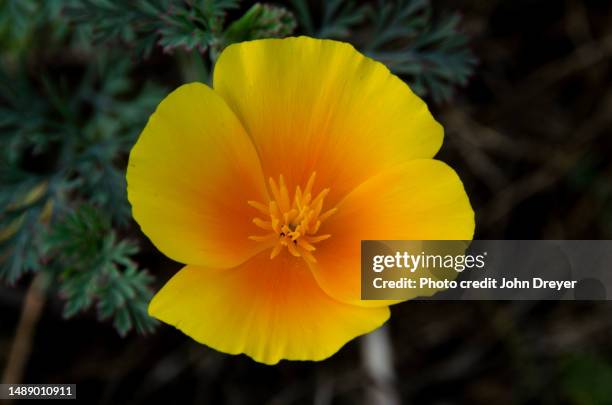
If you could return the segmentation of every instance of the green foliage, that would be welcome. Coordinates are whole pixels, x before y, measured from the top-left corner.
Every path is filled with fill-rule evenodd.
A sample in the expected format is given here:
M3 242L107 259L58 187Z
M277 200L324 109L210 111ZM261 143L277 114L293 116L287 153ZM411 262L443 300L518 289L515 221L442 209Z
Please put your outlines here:
M67 10L67 14L96 42L120 41L136 48L137 52L148 56L157 44L167 51L181 48L188 51L197 50L201 53L210 50L213 57L225 46L236 41L274 36L284 36L290 34L296 25L291 13L281 7L264 5L257 3L225 31L225 17L228 11L238 8L239 0L210 0L188 1L154 0L142 0L130 2L107 0L81 0Z
M285 8L263 4L256 3L240 18L230 24L223 36L223 44L229 44L249 40L272 37L284 37L291 34L297 25L294 16Z
M102 59L87 68L80 83L72 88L62 76L57 84L43 78L40 84L30 82L19 72L16 77L0 74L0 140L9 147L0 152L0 163L4 172L16 174L4 184L4 190L9 191L6 187L17 187L25 193L34 182L49 181L49 188L54 191L53 202L59 210L64 208L62 198L68 191L78 189L78 194L106 209L118 223L124 223L130 218L125 193L125 178L123 169L116 166L115 159L128 152L136 136L164 93L160 87L149 85L135 92L129 74L129 60ZM27 170L34 171L36 180L28 174ZM19 184L22 179L27 180L28 185ZM19 195L11 192L8 197Z
M53 259L49 266L53 268L61 269L59 275L61 282L60 292L65 298L64 316L68 318L89 308L95 301L99 318L103 320L113 317L115 329L123 336L134 326L141 333L151 332L156 324L154 320L148 316L146 306L152 295L149 287L153 278L145 271L139 269L131 257L138 252L138 247L132 242L126 240L118 241L109 219L103 216L101 212L92 206L84 204L55 223L45 241L45 251Z
M384 63L392 71L406 80L414 91L422 96L429 96L437 103L451 99L455 87L466 83L476 64L476 59L469 49L467 36L459 31L460 17L455 14L436 21L432 18L433 8L429 0L406 0L386 1L380 0L373 6L368 3L338 0L322 1L322 13L318 26L313 18L308 0L292 0L298 20L306 34L314 37L342 39L354 44L369 56Z
M30 45L35 38L35 31L37 27L50 21L58 17L63 4L67 3L67 0L48 0L44 1L34 0L0 0L0 48L7 52L18 51Z
M50 271L51 267L75 265L81 275L66 279L61 288L69 290L67 308L82 308L75 303L87 303L84 297L91 299L91 291L75 280L98 280L102 272L110 283L130 286L137 292L150 279L125 258L136 253L131 243L115 240L115 233L108 231L102 251L84 250L81 257L100 260L98 274L93 267L87 273L85 264L68 261L71 245L58 245L50 250L44 250L46 229L53 230L84 201L88 201L109 216L115 226L126 225L130 219L124 172L125 158L136 136L164 93L158 86L148 85L136 90L129 75L129 62L124 59L102 57L83 71L81 81L71 84L68 77L60 77L53 81L44 77L39 80L28 77L23 68L0 72L0 141L4 147L0 151L0 278L12 284L24 273L30 271ZM132 323L143 331L150 329L145 309L149 296L139 293L124 294L124 302L130 297L130 305L108 300L110 296L100 295L100 308L108 308L101 314L113 314L118 331L126 332ZM83 289L80 296L69 288L74 283ZM99 283L93 283L94 294L101 294ZM112 263L122 264L126 268L120 272ZM64 233L79 229L66 227ZM74 234L75 241L83 235ZM74 312L67 310L66 316Z
M211 65L204 70L210 71L218 53L229 44L250 39L288 36L294 31L297 19L302 33L313 37L341 39L352 43L368 55L386 64L393 72L406 80L417 93L439 103L450 99L456 86L465 85L474 68L476 60L469 48L467 36L459 31L460 17L455 14L436 20L432 18L433 8L429 0L411 0L379 1L375 4L346 0L313 1L303 0L290 0L296 17L286 8L257 3L232 23L227 24L225 18L227 11L238 7L239 2L235 0L172 1L168 0L141 0L133 2L106 0L80 0L70 7L68 13L94 41L120 41L134 46L139 53L149 55L157 43L167 52L179 48L189 51L196 49L201 53L209 50ZM320 9L320 13L312 13L316 9Z
M180 47L190 50L197 49L202 52L212 45L222 28L225 12L238 6L238 0L211 0L189 1L154 0L121 1L105 0L80 0L68 9L66 14L71 17L97 42L105 42L117 40L134 47L138 53L148 56L157 43L167 51Z
M422 95L430 95L436 103L449 100L453 93L453 87L457 85L465 85L477 61L467 46L467 37L458 30L460 19L456 14L436 22L432 21L432 7L428 0L401 0L394 2L379 1L378 5L370 14L374 29L364 47L364 51L370 56L384 63L395 73L407 79L414 91Z
M10 284L14 283L24 271L29 270L35 271L40 269L40 236L44 229L45 213L44 196L47 188L45 183L36 184L36 176L27 176L17 171L3 170L0 177L2 184L6 184L0 194L0 203L3 209L0 218L0 277L4 279Z
M308 0L292 0L291 2L295 9L298 20L305 34L312 37L321 38L347 39L354 28L365 20L369 7L365 4L358 5L356 1L336 0L322 1L322 14L320 24L317 25L310 10L310 6Z
M0 0L0 229L0 279L12 285L26 272L44 272L66 300L64 315L68 317L95 306L100 319L112 318L121 335L134 328L143 333L151 330L155 323L146 315L151 277L136 264L137 245L121 236L133 231L126 194L125 167L129 151L153 110L168 90L148 82L148 69L160 71L147 63L155 49L166 51L155 55L155 63L161 63L167 78L181 72L184 78L171 80L170 87L184 80L207 80L219 52L231 43L259 38L288 36L294 33L349 41L371 56L384 62L422 95L427 94L437 101L449 99L456 84L463 84L473 69L474 59L466 45L466 37L458 32L459 19L455 15L434 21L430 2L425 0L406 0L371 2L344 0L315 1L293 0L286 6L258 3L240 10L240 0Z
M587 404L607 404L611 403L612 393L612 387L609 382L612 381L612 363L603 357L597 356L590 354L574 354L563 361L561 377L559 381L568 403L589 405Z

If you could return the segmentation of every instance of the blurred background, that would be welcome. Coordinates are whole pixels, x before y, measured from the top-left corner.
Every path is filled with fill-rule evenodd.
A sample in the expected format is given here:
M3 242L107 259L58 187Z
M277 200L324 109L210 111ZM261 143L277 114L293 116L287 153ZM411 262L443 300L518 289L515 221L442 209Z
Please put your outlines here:
M199 345L170 326L159 325L145 314L148 300L180 267L157 252L132 221L125 195L124 173L129 150L149 115L168 91L189 80L207 81L216 57L225 45L248 39L299 34L346 40L383 62L424 97L447 133L439 158L451 164L463 180L477 215L476 239L612 239L612 3L605 0L378 1L294 1L265 3L225 1L0 0L0 362L4 382L45 383L76 383L78 399L89 404L201 403L224 404L351 404L358 403L509 404L612 404L612 304L608 302L409 302L393 307L389 324L376 334L350 342L326 362L283 362L273 367L257 364L246 357L225 355Z

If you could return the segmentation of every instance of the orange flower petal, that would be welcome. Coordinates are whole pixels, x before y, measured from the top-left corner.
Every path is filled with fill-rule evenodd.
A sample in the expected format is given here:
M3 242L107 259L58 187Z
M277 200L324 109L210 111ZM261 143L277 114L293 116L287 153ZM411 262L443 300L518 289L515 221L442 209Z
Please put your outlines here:
M454 170L441 161L425 159L408 162L378 175L363 183L347 196L338 206L338 211L325 223L323 231L332 235L328 242L319 244L314 254L318 262L311 266L319 285L331 296L344 302L367 306L388 305L387 301L360 301L360 240L471 240L474 232L474 213L461 181Z
M294 258L285 252L271 261L267 253L259 254L240 266L230 270L217 270L187 265L159 291L150 304L149 314L176 327L197 341L220 351L232 354L244 353L256 360L268 364L276 364L280 359L297 360L321 360L332 355L351 339L379 327L388 319L389 311L388 307L374 308L365 308L341 303L332 299L320 289L303 260Z
M222 99L207 86L199 83L192 83L178 88L162 101L144 129L130 155L127 175L129 200L132 205L134 218L159 250L174 260L185 263L218 267L231 267L243 262L264 248L264 244L247 239L253 230L251 208L246 204L249 199L267 199L265 184L256 151L240 123Z
M295 38L259 40L230 45L219 57L214 74L214 88L225 100L238 117L253 140L259 153L266 176L276 178L283 173L290 190L305 184L312 173L317 171L317 184L331 189L327 202L334 204L349 191L371 176L400 162L418 158L432 158L441 146L444 130L433 118L424 102L412 92L404 82L395 76L382 64L362 55L349 44L336 41L299 37Z

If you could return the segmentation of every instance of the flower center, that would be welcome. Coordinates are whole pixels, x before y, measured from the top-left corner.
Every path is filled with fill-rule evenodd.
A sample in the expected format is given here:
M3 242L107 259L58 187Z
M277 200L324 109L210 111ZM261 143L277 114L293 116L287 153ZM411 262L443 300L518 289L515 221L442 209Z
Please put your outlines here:
M329 234L317 234L322 223L338 210L333 208L323 212L322 210L325 197L329 193L329 189L324 189L313 197L312 192L316 173L312 173L303 191L299 186L296 188L293 199L290 198L289 191L281 174L278 185L273 178L268 179L272 198L267 205L256 201L248 201L249 205L264 215L265 219L255 217L252 222L262 229L269 232L264 235L249 236L251 240L262 242L273 243L273 247L270 255L271 259L275 257L285 248L295 257L301 257L310 262L317 262L312 253L316 250L314 244L329 238Z

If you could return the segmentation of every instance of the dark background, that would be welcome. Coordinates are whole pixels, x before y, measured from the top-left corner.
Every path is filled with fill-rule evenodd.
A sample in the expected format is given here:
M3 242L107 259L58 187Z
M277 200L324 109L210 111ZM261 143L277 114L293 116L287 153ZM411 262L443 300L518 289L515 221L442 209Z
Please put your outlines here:
M477 216L476 239L612 239L612 58L612 4L608 1L475 1L435 1L436 10L459 10L463 16L462 28L472 36L471 46L480 63L466 88L459 89L454 100L431 108L446 130L445 144L438 157L452 165L463 179ZM549 403L595 404L612 403L612 304L605 302L408 302L394 307L388 325L395 375L390 388L405 403L462 404ZM246 357L221 354L198 344L170 327L162 326L153 335L120 337L109 325L97 322L94 315L86 313L70 320L62 320L60 299L49 296L36 331L23 382L77 383L79 400L94 404L148 403L277 404L350 404L362 402L375 382L364 369L360 338L351 342L330 359L319 363L284 361L273 367L257 364ZM0 365L7 358L29 277L23 277L14 288L0 286ZM139 261L155 275L160 287L180 266L163 258L143 237ZM162 53L154 54L143 70L175 86L181 83L172 60Z

